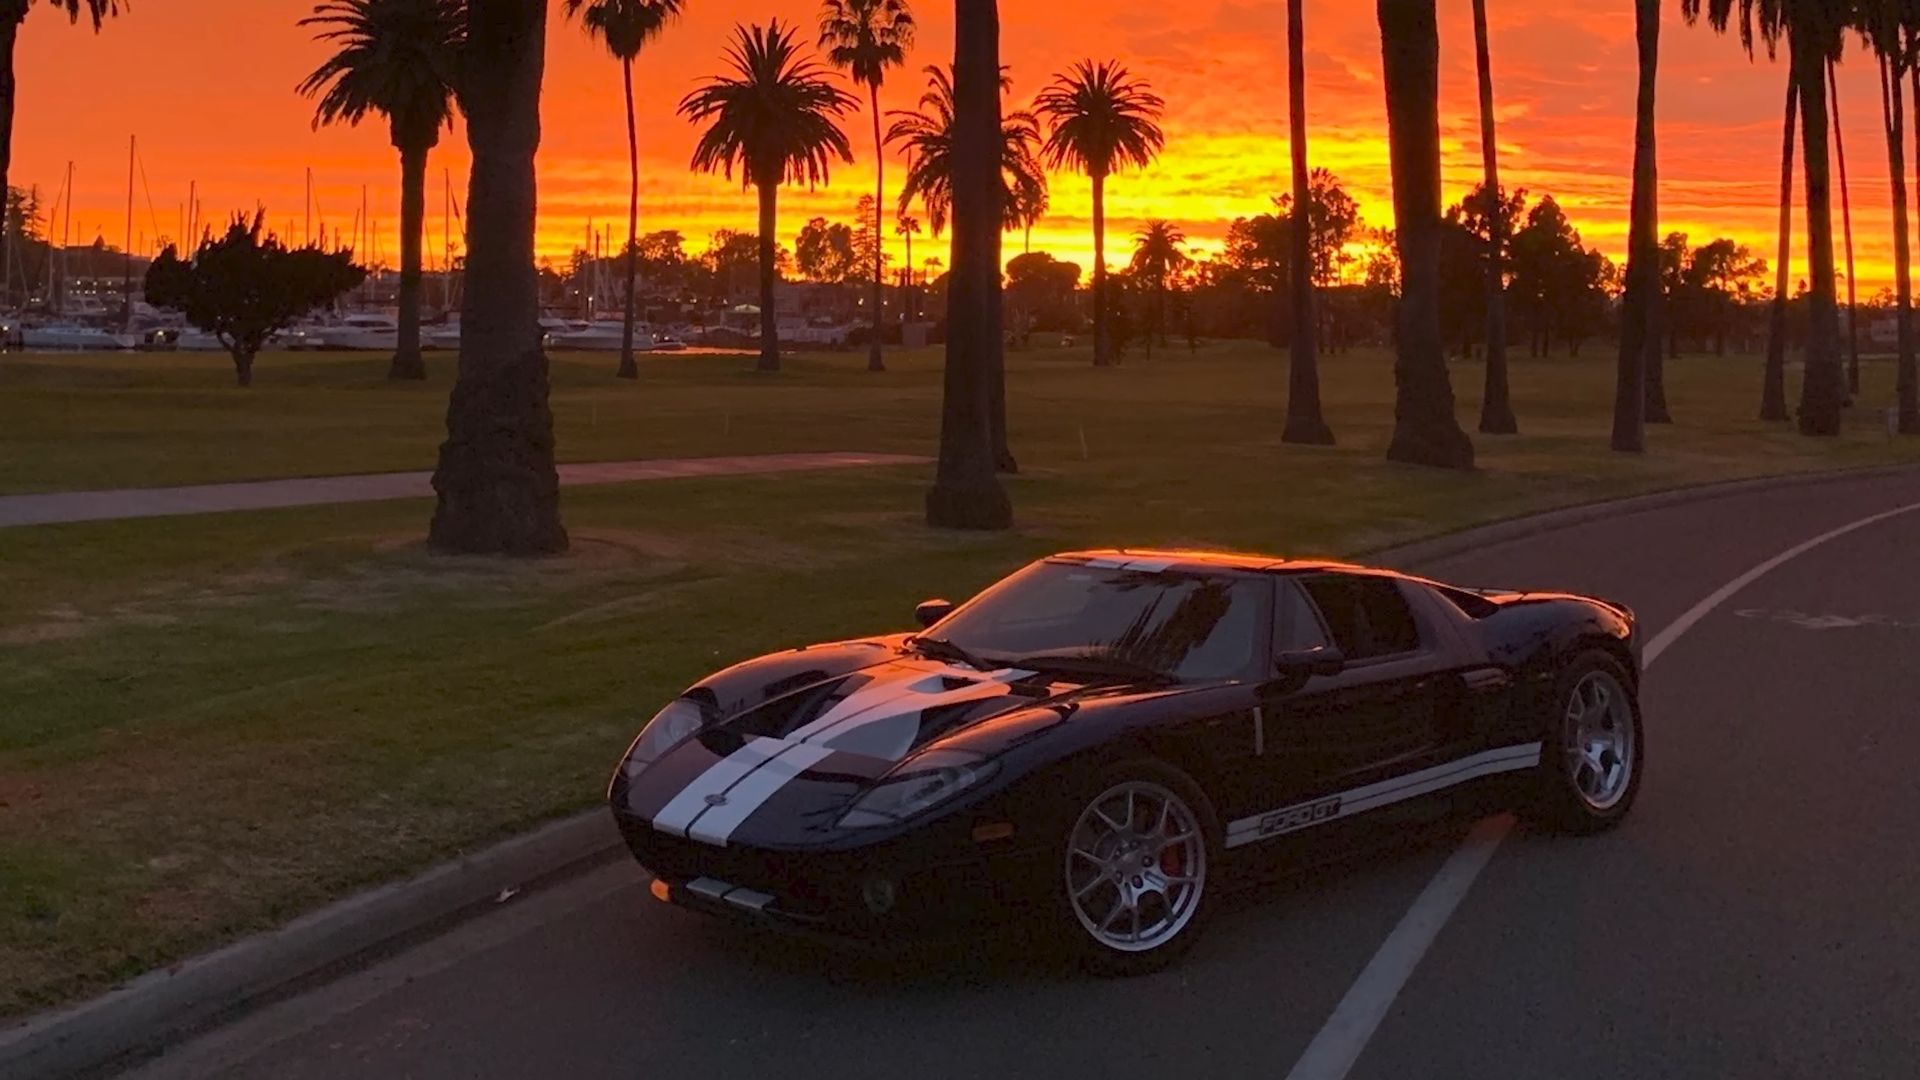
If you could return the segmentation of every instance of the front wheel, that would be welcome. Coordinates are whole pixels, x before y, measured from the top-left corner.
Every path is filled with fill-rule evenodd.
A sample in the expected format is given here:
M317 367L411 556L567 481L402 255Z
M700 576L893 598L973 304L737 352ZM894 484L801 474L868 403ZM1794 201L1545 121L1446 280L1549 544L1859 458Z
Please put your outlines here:
M1630 810L1640 786L1644 748L1642 717L1634 686L1618 662L1605 652L1594 651L1579 656L1557 678L1553 700L1554 712L1537 774L1539 812L1548 823L1570 832L1592 833L1616 826Z
M1184 773L1155 761L1138 761L1107 769L1094 782L1066 834L1061 857L1062 906L1077 953L1087 967L1100 974L1131 975L1163 969L1191 946L1211 909L1210 855L1218 829L1211 806L1198 788Z

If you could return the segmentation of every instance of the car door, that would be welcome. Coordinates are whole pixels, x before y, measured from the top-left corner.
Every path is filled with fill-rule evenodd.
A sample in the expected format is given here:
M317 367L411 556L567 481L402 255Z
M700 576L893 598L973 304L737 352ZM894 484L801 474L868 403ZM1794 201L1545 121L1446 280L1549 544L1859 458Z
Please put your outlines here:
M1262 754L1269 783L1277 796L1310 799L1356 789L1434 764L1449 742L1438 704L1444 676L1454 662L1452 643L1396 577L1342 572L1313 574L1285 582L1275 605L1277 653L1326 645L1340 649L1347 661L1339 675L1313 677L1297 688L1275 683L1261 702Z

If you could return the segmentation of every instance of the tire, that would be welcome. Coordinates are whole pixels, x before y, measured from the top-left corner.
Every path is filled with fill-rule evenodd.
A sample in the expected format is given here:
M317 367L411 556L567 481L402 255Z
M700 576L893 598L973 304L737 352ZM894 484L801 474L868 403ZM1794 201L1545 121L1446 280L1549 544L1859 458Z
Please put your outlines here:
M1591 650L1577 655L1556 678L1544 724L1541 762L1534 776L1533 814L1545 825L1570 833L1591 834L1615 827L1626 817L1636 799L1643 776L1644 732L1636 685L1619 662L1605 651Z
M1180 958L1200 936L1211 915L1219 889L1216 872L1221 844L1220 826L1210 800L1186 773L1152 758L1121 762L1098 772L1075 797L1060 830L1053 863L1054 920L1059 936L1083 968L1103 976L1131 976L1162 970Z

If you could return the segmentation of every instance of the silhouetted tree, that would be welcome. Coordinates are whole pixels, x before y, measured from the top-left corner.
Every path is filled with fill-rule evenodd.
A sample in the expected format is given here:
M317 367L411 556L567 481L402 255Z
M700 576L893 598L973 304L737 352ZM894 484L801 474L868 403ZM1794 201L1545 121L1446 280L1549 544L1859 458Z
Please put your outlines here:
M1130 267L1133 274L1152 296L1152 311L1147 336L1147 353L1150 358L1153 341L1156 336L1165 344L1166 295L1170 280L1176 279L1192 261L1182 249L1186 242L1186 235L1176 224L1163 220L1152 220L1135 233L1135 248Z
M429 544L439 551L533 556L565 551L569 540L561 520L547 357L542 346L539 281L534 244L537 209L535 159L540 139L540 110L548 0L468 0L468 70L487 74L462 83L461 99L472 157L468 203L468 247L458 370L447 413L447 431L433 479L438 501L429 531Z
M1511 225L1503 216L1504 202L1497 197L1487 200L1493 215L1486 254L1487 339L1484 392L1478 430L1487 434L1515 434L1518 430L1511 404L1506 348L1504 247ZM1472 8L1476 47L1481 137L1485 192L1501 193L1485 0L1473 0Z
M1289 64L1289 137L1292 174L1291 271L1291 314L1292 330L1289 354L1289 393L1282 441L1313 445L1332 445L1335 440L1322 411L1317 361L1318 353L1314 282L1310 271L1311 241L1309 221L1312 204L1306 125L1303 12L1304 0L1288 0L1287 16Z
M678 111L694 122L706 124L692 157L694 170L723 173L730 179L738 168L744 185L757 188L759 201L761 324L760 371L778 371L780 365L775 305L777 194L782 183L804 182L811 186L828 180L832 158L853 161L848 137L836 121L856 106L854 99L829 79L827 70L796 48L793 31L775 19L765 26L735 26L735 39L725 54L732 73L710 78L681 101Z
M1434 0L1377 0L1377 16L1382 44L1393 195L1402 281L1397 332L1395 429L1387 453L1390 460L1453 468L1472 468L1474 448L1454 416L1454 398L1441 341L1438 268L1441 222L1440 144L1438 118L1438 36Z
M1635 14L1638 78L1626 288L1623 298L1611 447L1618 452L1644 452L1646 366L1649 351L1659 349L1655 328L1659 257L1657 236L1655 98L1659 26L1659 0L1635 0Z
M300 94L318 99L314 124L358 124L371 112L387 117L392 144L401 156L401 274L397 300L399 329L397 348L389 367L389 379L422 379L425 374L420 335L426 173L429 154L438 143L440 130L452 123L466 33L464 0L333 0L319 5L299 25L319 28L316 38L337 50L299 85Z
M926 498L927 523L938 527L1005 530L1012 522L1011 504L997 476L992 442L990 380L1004 346L1001 324L1002 268L1000 254L1005 192L997 149L1001 140L998 0L955 0L954 118L952 123L953 267L947 286L947 337L939 456L935 481Z
M236 214L223 236L206 238L188 261L181 259L177 248L170 243L147 269L143 294L153 306L179 312L193 325L216 336L232 357L238 386L251 387L254 360L270 337L363 283L366 271L353 264L351 251L324 251L316 246L289 248L264 228L264 209L250 220Z
M885 139L907 144L911 162L899 201L903 214L915 197L921 199L936 237L943 231L951 207L954 160L954 88L949 72L937 66L927 67L928 89L921 97L917 111L896 111ZM999 152L1002 211L1006 229L1029 224L1045 209L1048 183L1035 150L1039 141L1038 122L1030 112L1001 110ZM1017 472L1017 463L1011 453L1006 437L1004 371L997 369L988 373L995 459L1000 472ZM1003 67L998 85L1003 95L1012 85Z
M630 166L629 214L627 243L623 249L623 327L621 353L616 375L621 378L638 379L638 370L634 352L636 288L638 273L638 251L639 161L633 78L634 62L645 45L661 33L667 21L681 13L684 0L566 0L565 12L568 18L579 17L588 33L601 41L621 65Z
M888 68L902 66L913 41L915 23L905 0L824 0L819 47L827 49L830 62L849 73L855 83L868 89L875 150L876 194L870 224L874 237L882 236L881 208L885 201L884 162L885 157L878 94ZM877 245L871 259L872 278L869 371L882 371L883 269L880 250Z
M1109 176L1126 168L1151 164L1164 146L1164 135L1157 121L1164 110L1164 101L1116 61L1081 61L1055 79L1035 100L1035 111L1049 122L1049 134L1042 154L1053 168L1073 168L1092 179L1095 264L1093 270L1094 362L1097 367L1111 364L1111 344L1108 338L1105 253L1105 183Z

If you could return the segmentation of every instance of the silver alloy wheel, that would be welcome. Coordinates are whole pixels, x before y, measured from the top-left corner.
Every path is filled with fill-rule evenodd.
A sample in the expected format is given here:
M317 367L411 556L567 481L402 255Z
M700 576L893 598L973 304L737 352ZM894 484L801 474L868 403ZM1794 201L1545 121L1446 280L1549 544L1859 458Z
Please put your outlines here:
M1159 783L1135 780L1117 784L1089 803L1069 834L1065 872L1069 900L1081 925L1099 944L1122 952L1145 952L1169 942L1185 928L1199 908L1206 877L1206 841L1197 815L1178 795Z
M1633 707L1625 691L1610 672L1595 670L1582 677L1570 694L1565 713L1565 753L1569 776L1582 800L1594 811L1606 811L1616 805L1626 794L1632 777L1636 737Z

